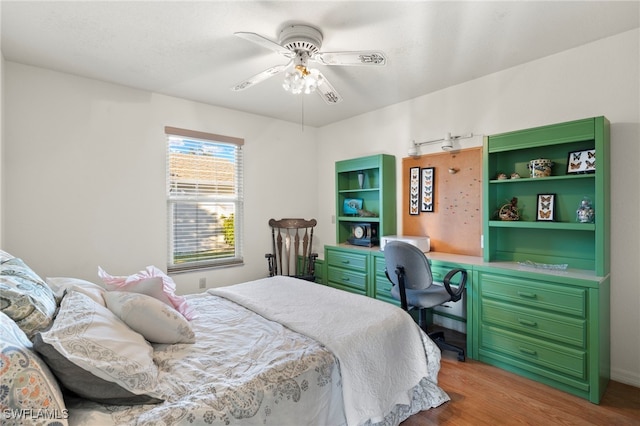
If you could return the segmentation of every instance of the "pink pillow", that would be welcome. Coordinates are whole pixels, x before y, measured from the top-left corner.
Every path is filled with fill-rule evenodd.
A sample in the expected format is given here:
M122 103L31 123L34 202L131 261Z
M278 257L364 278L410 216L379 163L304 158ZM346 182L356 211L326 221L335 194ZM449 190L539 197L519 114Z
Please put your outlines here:
M168 276L155 266L148 266L144 270L129 276L111 276L99 266L98 275L103 281L108 291L125 291L149 295L173 307L189 320L193 319L195 312L188 304L186 298L175 294L176 286L175 282Z

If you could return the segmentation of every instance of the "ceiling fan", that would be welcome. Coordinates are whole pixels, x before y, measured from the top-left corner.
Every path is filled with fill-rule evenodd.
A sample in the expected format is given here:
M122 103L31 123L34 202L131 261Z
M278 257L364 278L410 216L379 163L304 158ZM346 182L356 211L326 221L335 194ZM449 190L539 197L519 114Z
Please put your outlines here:
M316 92L329 104L335 104L341 102L342 98L325 77L316 69L308 68L308 62L316 62L323 65L338 66L385 66L386 58L382 51L364 51L320 52L323 37L319 29L306 25L291 25L284 28L280 33L278 43L253 32L237 32L233 34L276 52L289 60L286 64L273 66L245 80L230 89L240 91L248 88L286 70L293 66L292 71L286 73L283 87L288 91L295 94Z

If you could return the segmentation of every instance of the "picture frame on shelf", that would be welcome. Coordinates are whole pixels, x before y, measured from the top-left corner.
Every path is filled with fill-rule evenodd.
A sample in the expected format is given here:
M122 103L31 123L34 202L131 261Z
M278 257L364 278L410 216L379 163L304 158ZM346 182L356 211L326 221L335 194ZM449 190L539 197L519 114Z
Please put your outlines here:
M590 150L575 151L569 152L568 156L567 165L567 174L595 173L596 169L596 156L595 149L588 149Z
M346 216L358 216L358 210L362 210L363 204L363 199L355 198L345 198L343 205L343 214Z
M536 221L555 221L555 210L556 194L538 194L537 198Z
M434 212L435 190L435 167L429 167L427 168L421 168L421 188L420 211L423 212Z
M410 175L409 180L409 215L420 215L420 167L411 167L409 170Z

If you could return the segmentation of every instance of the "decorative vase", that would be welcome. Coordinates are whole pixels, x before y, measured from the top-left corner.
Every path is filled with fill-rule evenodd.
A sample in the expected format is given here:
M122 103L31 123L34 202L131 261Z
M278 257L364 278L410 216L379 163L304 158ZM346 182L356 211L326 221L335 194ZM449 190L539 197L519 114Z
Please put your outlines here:
M584 197L579 206L576 212L576 218L577 222L582 223L593 223L595 219L595 213L591 201L588 197Z
M359 171L358 174L358 181L359 187L361 190L364 186L364 173L363 171Z
M551 170L554 164L551 160L539 158L540 159L531 160L527 166L530 172L530 177L535 178L546 177L551 175Z

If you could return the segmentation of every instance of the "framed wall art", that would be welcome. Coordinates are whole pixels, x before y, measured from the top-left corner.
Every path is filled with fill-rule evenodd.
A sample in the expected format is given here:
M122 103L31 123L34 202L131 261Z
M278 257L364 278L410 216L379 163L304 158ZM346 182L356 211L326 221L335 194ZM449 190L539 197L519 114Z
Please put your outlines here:
M421 193L420 210L423 212L434 212L435 179L435 167L429 167L427 168L421 168Z
M413 167L409 169L410 174L409 185L409 215L419 215L420 211L419 201L420 201L420 167Z
M355 198L345 198L343 206L343 213L347 216L351 215L355 216L358 215L358 210L361 210L363 206L363 199Z
M596 167L596 162L595 149L589 149L591 150L575 151L568 153L567 170L567 174L590 173L595 173Z
M555 221L555 194L538 194L536 221Z

